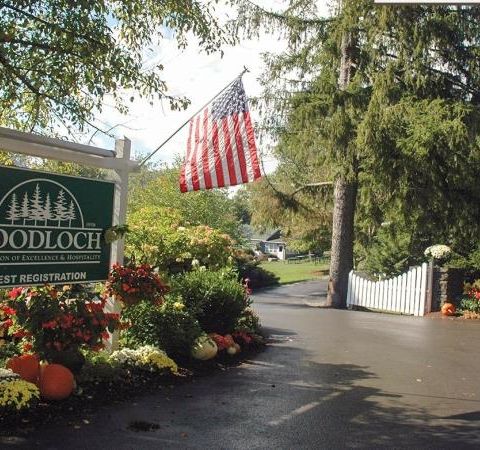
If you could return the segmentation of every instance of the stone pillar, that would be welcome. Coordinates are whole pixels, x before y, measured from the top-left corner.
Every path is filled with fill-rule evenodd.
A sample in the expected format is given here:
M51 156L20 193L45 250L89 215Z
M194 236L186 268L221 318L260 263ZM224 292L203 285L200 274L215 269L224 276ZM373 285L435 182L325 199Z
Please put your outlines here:
M444 303L448 301L451 302L455 302L459 296L461 296L463 292L463 286L466 275L466 271L463 269L454 268L434 267L433 280L433 292L432 311L439 311Z

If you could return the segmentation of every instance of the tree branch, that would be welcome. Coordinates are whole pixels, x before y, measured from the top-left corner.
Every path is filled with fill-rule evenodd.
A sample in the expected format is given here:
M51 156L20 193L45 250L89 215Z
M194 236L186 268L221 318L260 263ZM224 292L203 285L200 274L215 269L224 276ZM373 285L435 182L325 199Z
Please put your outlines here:
M307 19L296 16L289 15L290 8L283 12L278 12L270 11L258 5L250 0L243 0L247 3L252 7L268 17L282 21L290 20L294 20L300 23L307 25L323 25L334 21L334 19L327 19L323 18L313 19Z
M79 34L71 30L64 28L59 25L45 20L19 8L7 3L0 3L0 8L4 7L11 10L28 17L33 20L41 23L51 28L53 28L72 35L78 37L85 39L86 41L93 42L101 46L106 47L103 43L87 35Z
M298 193L310 187L316 187L329 186L333 186L333 182L331 181L327 181L323 182L320 182L310 183L302 186L296 189L291 195L292 198Z

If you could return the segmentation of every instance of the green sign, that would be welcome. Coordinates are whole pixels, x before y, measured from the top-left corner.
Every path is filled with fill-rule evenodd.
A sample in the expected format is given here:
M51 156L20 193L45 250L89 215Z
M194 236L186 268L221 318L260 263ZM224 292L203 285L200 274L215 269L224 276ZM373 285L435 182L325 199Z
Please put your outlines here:
M110 247L103 238L104 231L112 226L114 190L114 183L15 168L0 167L0 287L48 284L62 284L81 283L106 280L110 264Z

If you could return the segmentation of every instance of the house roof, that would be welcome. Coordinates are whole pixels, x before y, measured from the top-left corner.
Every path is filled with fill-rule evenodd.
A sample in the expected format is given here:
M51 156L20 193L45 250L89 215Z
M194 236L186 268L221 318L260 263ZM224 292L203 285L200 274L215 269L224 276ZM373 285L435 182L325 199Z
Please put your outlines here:
M266 242L273 243L284 244L285 242L284 240L280 238L281 239L275 239L266 241Z
M257 231L250 225L243 225L243 232L244 236L251 240L257 241L270 242L284 243L284 241L281 237L281 230L279 229L268 230L262 233Z

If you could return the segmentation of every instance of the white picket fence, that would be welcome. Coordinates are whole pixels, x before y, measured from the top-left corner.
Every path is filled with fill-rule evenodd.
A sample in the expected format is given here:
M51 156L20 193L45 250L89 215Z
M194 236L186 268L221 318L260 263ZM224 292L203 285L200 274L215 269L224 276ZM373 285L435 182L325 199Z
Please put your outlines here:
M426 262L420 266L412 268L406 273L396 277L380 281L370 281L358 275L351 271L349 275L347 301L347 307L355 306L385 311L412 315L417 316L422 316L426 313L430 312L431 305L428 304L427 288L428 266Z

